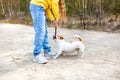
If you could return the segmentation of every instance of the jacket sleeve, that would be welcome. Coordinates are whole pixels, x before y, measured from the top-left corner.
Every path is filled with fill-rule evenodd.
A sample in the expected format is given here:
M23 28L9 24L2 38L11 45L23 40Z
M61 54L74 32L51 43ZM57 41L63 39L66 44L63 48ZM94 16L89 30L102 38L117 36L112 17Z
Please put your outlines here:
M55 20L55 19L50 9L47 9L46 12L47 17L52 21Z
M53 0L52 5L52 11L55 19L58 20L59 18L59 5L58 4L59 0Z
M52 2L51 9L46 9L46 14L48 18L52 21L56 19L57 21L59 18L59 5L58 4L59 0L52 0Z

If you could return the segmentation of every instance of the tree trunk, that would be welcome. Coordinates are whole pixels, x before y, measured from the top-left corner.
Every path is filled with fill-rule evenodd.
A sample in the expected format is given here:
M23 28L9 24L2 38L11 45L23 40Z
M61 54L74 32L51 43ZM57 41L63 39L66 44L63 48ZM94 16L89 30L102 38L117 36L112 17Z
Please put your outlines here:
M115 16L115 21L117 21L118 15L117 13Z
M29 7L29 0L25 0L26 7L25 5L26 8L25 13L25 15L28 15Z
M1 0L1 5L2 11L2 15L5 15L5 11L3 5L3 0Z

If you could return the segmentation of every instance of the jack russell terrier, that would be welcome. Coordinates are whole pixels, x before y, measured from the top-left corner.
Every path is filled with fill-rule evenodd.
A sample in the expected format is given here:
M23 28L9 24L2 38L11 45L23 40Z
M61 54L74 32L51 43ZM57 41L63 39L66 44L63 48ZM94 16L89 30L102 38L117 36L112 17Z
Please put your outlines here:
M85 57L84 56L85 44L84 46L83 40L79 35L75 35L73 36L79 39L78 41L70 42L66 42L62 36L56 36L56 40L58 44L58 49L59 49L57 54L55 58L57 58L60 54L61 56L62 52L72 52L76 50L77 50L78 53L76 54L80 54L81 52L81 58Z

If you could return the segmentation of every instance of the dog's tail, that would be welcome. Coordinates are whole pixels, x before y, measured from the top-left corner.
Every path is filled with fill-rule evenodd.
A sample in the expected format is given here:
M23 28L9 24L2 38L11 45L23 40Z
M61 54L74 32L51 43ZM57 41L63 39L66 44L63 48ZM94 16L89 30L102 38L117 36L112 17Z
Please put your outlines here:
M78 35L74 35L74 37L80 39L78 40L83 42L83 39Z

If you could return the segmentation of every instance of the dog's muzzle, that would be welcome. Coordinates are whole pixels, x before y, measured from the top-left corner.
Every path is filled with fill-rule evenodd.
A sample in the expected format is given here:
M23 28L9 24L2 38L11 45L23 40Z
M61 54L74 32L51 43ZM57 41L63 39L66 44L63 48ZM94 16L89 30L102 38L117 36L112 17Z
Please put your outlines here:
M57 39L57 37L55 36L53 36L53 40Z

